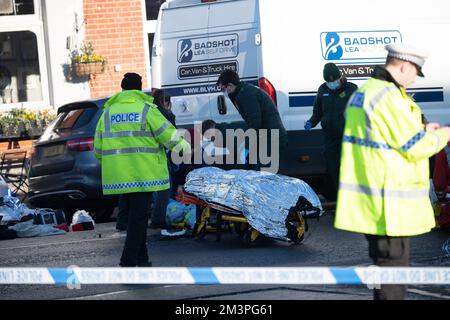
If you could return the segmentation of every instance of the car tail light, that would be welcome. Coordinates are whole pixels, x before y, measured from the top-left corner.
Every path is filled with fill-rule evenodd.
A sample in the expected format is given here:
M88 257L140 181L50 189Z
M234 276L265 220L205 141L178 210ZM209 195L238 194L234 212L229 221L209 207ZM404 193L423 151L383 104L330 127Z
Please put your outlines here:
M94 139L93 137L89 137L87 138L83 138L75 139L67 141L67 146L68 150L73 151L93 151Z
M201 0L201 3L205 3L216 2L216 0Z
M277 106L277 102L276 91L274 87L269 80L263 77L259 79L258 82L259 87L267 93L269 94L269 95L272 99L275 105L276 106Z

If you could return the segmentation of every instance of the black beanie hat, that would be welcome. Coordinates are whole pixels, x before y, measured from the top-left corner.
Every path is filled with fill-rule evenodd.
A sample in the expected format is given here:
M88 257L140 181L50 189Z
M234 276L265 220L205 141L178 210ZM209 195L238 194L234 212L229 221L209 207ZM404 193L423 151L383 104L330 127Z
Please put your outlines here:
M136 73L125 73L121 83L121 88L124 90L142 90L142 79L140 75Z
M324 80L328 82L334 81L340 78L341 76L341 72L337 66L333 63L326 63L324 67L323 74Z

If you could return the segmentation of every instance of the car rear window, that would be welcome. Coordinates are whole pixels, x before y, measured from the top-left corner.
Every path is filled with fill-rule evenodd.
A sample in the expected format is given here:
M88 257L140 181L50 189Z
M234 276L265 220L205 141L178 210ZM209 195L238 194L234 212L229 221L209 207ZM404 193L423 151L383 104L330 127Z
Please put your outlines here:
M42 135L39 140L39 142L47 142L51 140L58 139L63 136L71 135L75 131L81 130L88 125L93 121L96 121L96 116L98 109L95 104L88 104L90 105L71 106L65 110L61 111L53 122L47 127ZM54 136L55 131L59 135ZM93 129L95 129L96 122L93 126Z
M73 109L66 111L61 112L58 116L58 118L55 123L53 130L55 131L74 130L81 128L89 124L92 119L97 112L97 108L91 107L85 108L87 107L81 107L78 109Z

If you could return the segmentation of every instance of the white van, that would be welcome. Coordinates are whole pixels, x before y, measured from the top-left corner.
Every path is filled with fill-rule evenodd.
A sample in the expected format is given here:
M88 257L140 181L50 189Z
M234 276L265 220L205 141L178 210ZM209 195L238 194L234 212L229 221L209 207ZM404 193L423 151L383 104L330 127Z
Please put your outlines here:
M418 79L415 85L409 91L422 108L427 119L444 124L450 124L450 49L448 34L450 27L450 2L446 0L434 0L430 3L422 2L420 6L402 1L382 0L374 2L362 2L358 0L307 2L296 0L170 0L161 5L152 52L152 86L166 89L172 96L173 110L177 117L177 124L185 127L206 119L212 119L219 123L238 123L243 121L231 102L227 99L227 115L218 114L217 97L221 94L215 84L222 70L232 69L237 71L242 80L258 85L269 93L276 103L285 126L289 134L289 149L287 162L280 172L291 175L309 176L320 175L326 171L323 157L322 134L320 128L307 132L303 130L304 122L312 115L312 106L318 87L323 83L322 72L324 64L328 62L336 63L349 80L359 86L367 80L375 66L384 64L386 53L384 45L403 42L428 50L430 56L423 69L426 77Z

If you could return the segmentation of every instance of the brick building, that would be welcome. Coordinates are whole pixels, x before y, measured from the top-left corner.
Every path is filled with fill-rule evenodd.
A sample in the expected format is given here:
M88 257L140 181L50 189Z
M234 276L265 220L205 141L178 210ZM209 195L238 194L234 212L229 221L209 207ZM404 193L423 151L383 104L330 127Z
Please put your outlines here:
M51 106L56 108L67 102L110 95L120 90L120 81L125 72L137 72L143 76L144 88L151 88L150 69L150 55L158 10L163 0L0 0L0 112L16 107L35 109ZM95 52L105 57L108 61L103 73L84 77L74 76L71 66L71 56L80 49L83 42L91 42Z

